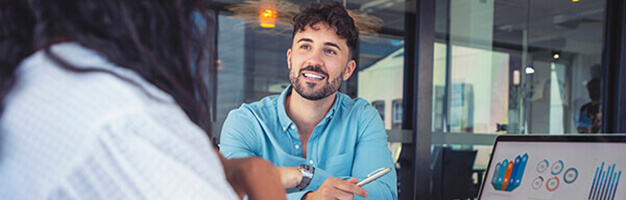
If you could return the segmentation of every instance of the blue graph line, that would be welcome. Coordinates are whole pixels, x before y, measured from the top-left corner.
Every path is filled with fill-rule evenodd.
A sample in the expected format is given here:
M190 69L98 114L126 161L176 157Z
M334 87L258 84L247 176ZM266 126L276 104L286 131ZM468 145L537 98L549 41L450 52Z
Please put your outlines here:
M606 173L605 172L606 176L604 178L602 189L600 191L600 198L598 199L604 200L605 194L605 192L607 188L607 182L609 182L609 178L612 174L612 166L609 166Z
M609 176L608 171L610 171L610 166L608 167L606 172L603 172L602 182L598 191L598 198L595 199L601 199L602 197L602 192L605 186L606 180L608 176Z
M598 184L597 184L595 189L594 187L594 194L593 199L595 200L597 199L599 194L598 194L599 192L597 191L601 188L603 177L604 179L605 172L603 171L604 163L603 163L601 168L600 169L601 172L600 173Z
M615 187L616 176L617 173L615 173L611 176L614 177L615 177L614 179L611 179L613 180L609 182L608 196L609 198L607 199L612 199L613 192L613 188Z
M596 183L599 171L599 168L596 168L596 172L594 176L594 180L593 180L591 189L590 190L588 200L591 200L593 194L594 188L596 185Z
M611 198L610 197L610 195L609 197L607 192L611 189L609 188L611 183L611 182L615 175L614 173L615 169L615 164L613 164L611 168L608 173L609 173L610 177L610 178L608 179L607 186L603 192L603 199ZM607 198L604 198L605 197Z
M619 181L619 180L621 176L621 171L619 171L615 184L614 188L613 189L613 194L611 199L613 200L615 197L615 193L616 195L617 189L616 191Z

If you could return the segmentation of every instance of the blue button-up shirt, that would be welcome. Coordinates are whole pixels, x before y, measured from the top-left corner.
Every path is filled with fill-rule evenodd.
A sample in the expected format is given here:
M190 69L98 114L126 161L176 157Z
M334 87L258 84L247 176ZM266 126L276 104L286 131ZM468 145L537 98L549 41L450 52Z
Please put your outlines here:
M307 164L315 167L314 177L308 187L302 191L288 190L288 199L300 199L307 192L317 190L324 181L330 177L346 178L351 177L356 177L360 180L366 178L368 174L380 168L387 167L394 169L391 153L387 145L387 137L384 125L377 111L366 101L360 98L352 99L343 93L337 93L333 106L322 120L314 129L307 145L307 158L303 158L302 146L297 127L285 112L285 97L290 95L291 87L287 87L280 95L266 97L259 101L249 104L244 104L239 108L230 112L223 126L220 141L220 151L228 158L236 158L252 156L259 156L271 162L277 166L284 166L295 167L301 164ZM390 173L364 186L369 194L368 199L397 199L397 192L396 173L393 169ZM355 200L362 197L355 196Z

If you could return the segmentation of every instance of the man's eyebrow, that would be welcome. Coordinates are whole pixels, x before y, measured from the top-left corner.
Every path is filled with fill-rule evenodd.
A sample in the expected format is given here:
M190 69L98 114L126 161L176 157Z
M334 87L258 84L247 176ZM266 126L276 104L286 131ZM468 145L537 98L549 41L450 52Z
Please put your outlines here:
M341 51L341 48L335 43L330 42L326 42L325 44L324 42L324 45L331 46L336 48ZM309 38L302 38L298 40L297 43L304 42L313 42L313 40Z
M302 42L313 42L313 40L308 38L301 38L301 39L297 41L297 43Z
M341 48L336 44L331 42L327 42L323 44L326 45L335 47L341 51Z

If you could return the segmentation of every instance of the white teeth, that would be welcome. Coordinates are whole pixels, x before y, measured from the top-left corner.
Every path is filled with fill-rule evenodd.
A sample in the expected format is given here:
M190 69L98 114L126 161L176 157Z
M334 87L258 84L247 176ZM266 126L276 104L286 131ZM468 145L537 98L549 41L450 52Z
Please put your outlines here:
M320 79L320 80L324 78L322 77L317 75L306 73L305 72L304 76L310 78Z

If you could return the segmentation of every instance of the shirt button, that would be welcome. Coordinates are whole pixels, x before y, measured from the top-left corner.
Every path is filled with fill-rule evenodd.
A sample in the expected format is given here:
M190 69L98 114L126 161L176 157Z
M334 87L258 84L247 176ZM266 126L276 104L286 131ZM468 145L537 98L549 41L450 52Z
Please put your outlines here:
M301 147L299 145L295 145L295 148L298 149Z
M296 128L295 125L291 125L291 129L295 129Z
M309 164L313 165L314 163L314 161L313 160L309 160Z

